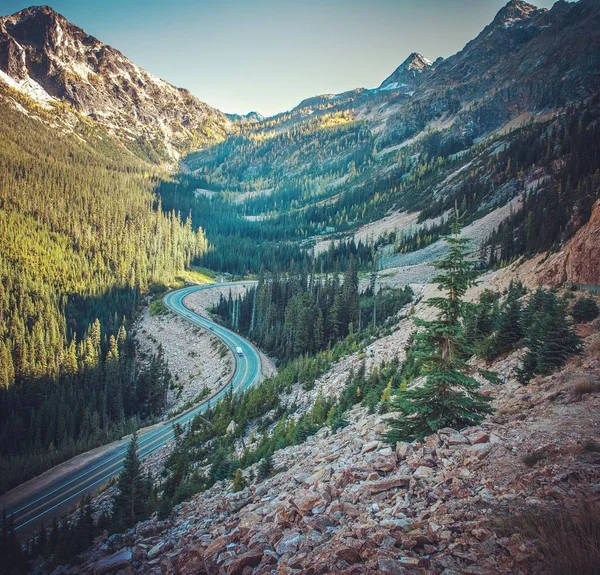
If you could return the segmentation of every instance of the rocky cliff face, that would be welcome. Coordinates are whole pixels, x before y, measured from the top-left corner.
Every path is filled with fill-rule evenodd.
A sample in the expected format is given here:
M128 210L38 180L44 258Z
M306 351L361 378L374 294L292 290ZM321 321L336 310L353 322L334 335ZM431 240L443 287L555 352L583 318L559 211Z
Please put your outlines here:
M589 285L599 285L600 281L600 202L596 202L589 221L582 227L578 231L559 253L551 255L541 268L537 275L541 283L557 286L567 283Z
M222 139L231 125L231 120L223 114L200 101L186 90L175 87L153 76L130 61L118 51L89 35L47 6L30 8L0 19L0 79L46 106L61 101L72 105L76 111L96 121L125 141L143 140L165 158L175 158L190 148Z
M446 124L452 123L454 132L473 137L478 137L496 129L520 114L543 113L582 99L600 90L600 52L597 48L600 42L600 4L594 0L581 0L577 3L557 2L551 10L541 10L519 0L511 0L481 33L456 54L439 63L428 73L409 100L394 99L384 107L379 107L373 117L373 121L383 121L382 134L404 133L419 130L429 123L443 118Z

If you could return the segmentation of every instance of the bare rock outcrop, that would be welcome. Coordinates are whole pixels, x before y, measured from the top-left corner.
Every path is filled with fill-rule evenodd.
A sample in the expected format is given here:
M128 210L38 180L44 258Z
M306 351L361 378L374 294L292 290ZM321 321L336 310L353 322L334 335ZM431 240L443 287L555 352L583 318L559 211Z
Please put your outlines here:
M588 222L576 232L574 236L559 253L550 256L538 273L538 278L541 283L558 286L567 283L573 284L594 285L600 284L600 200L594 204L591 216Z

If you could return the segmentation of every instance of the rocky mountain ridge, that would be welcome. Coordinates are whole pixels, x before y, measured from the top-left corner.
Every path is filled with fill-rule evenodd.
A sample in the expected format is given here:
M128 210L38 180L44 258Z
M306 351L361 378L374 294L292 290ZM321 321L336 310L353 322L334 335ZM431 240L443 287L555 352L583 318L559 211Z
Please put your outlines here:
M178 88L150 74L130 61L117 50L101 42L67 20L47 5L25 9L10 16L0 17L0 79L13 88L26 94L43 107L67 103L78 113L93 120L126 143L138 141L143 146L151 147L162 160L171 160L190 150L222 139L231 127L232 122L226 115L202 102L185 89Z

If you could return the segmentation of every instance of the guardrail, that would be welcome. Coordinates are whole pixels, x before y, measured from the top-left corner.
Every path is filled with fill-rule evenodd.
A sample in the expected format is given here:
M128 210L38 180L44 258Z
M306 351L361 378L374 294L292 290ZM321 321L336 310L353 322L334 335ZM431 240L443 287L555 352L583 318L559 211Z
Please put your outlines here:
M570 283L565 286L571 289L575 288L579 290L589 291L591 292L600 294L600 285L588 284L574 284Z

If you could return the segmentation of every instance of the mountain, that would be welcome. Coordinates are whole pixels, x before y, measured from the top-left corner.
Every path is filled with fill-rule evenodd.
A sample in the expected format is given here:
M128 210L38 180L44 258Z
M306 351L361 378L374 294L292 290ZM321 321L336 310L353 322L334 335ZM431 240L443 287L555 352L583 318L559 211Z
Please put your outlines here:
M399 81L410 85L410 89L357 89L340 94L326 94L307 98L291 111L248 125L221 143L188 155L184 160L196 177L193 186L213 192L211 201L223 198L223 213L245 220L243 226L254 224L253 237L268 238L274 250L283 250L281 242L296 239L319 253L328 249L329 242L370 237L380 250L387 240L376 238L392 231L402 212L416 212L421 224L430 217L435 223L456 200L467 203L470 222L516 199L519 189L538 179L538 197L542 197L566 161L566 148L556 148L544 174L535 177L536 161L527 160L526 165L531 174L508 179L497 164L485 160L510 147L504 156L513 155L515 150L535 147L524 127L530 122L546 126L536 131L535 149L544 150L544 129L570 133L563 120L568 109L586 103L584 108L572 112L573 116L582 115L587 132L593 130L587 113L596 118L596 104L590 101L600 92L600 3L595 0L581 0L577 3L557 2L551 10L538 9L524 2L511 0L473 40L457 53L432 65L414 53L390 76L382 82L383 88ZM191 209L198 212L201 224L218 236L225 229L202 215L205 199L200 198L181 206L182 214ZM254 249L249 245L247 254L238 242L238 262L228 261L240 273L252 258L254 271L261 269ZM571 226L560 217L554 219L563 231L581 225L576 218ZM389 266L400 258L379 259ZM208 254L206 264L221 266ZM226 203L231 194L238 194L234 204ZM544 248L552 242L542 233ZM234 239L225 236L223 246ZM427 258L425 253L409 261ZM578 176L588 171L577 168ZM298 262L297 254L287 255Z
M149 147L163 160L173 160L185 152L222 139L233 124L224 114L202 102L185 89L177 88L140 68L115 49L101 42L67 20L48 6L27 8L10 16L0 17L0 78L6 85L25 94L46 109L59 108L62 103L68 104L78 113L100 124L130 147Z
M381 90L391 90L398 89L407 92L413 91L421 82L424 76L434 69L433 63L417 53L412 53L390 76L383 81L379 88Z
M226 114L231 120L239 122L259 122L265 119L263 115L256 111L252 111L244 115L240 114Z

